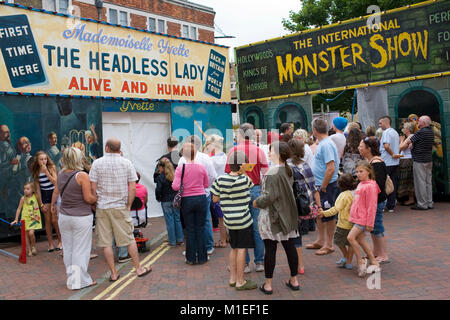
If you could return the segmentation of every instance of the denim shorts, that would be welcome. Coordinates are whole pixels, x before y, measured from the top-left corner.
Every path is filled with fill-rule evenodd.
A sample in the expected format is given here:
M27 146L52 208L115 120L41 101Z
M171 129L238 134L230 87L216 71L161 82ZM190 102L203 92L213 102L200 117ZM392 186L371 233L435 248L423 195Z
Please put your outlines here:
M367 230L366 226L363 226L358 224L354 224L354 228L355 227L363 231L364 232L368 231Z
M337 185L337 184L336 180L335 182L329 184L325 193L321 192L320 190L320 195L321 203L323 210L328 210L326 209L324 204L328 201L330 208L334 206L335 204L335 200L336 200L339 189ZM333 216L320 218L323 223L331 221L337 219L337 215Z

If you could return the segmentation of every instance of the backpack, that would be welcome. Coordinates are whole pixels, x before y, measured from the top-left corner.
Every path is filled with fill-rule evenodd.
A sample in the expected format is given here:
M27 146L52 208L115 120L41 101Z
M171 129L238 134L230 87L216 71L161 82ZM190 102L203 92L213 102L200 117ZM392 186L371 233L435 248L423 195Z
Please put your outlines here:
M138 224L134 226L141 227L146 227L147 223L147 207L145 207L145 217L140 217L138 213L139 209L143 206L142 200L138 197L135 197L130 209L131 211L135 211L135 216L131 218L133 218L136 219L137 223Z
M298 215L300 217L309 215L311 212L310 205L310 201L307 190L301 185L300 180L301 178L305 179L304 178L300 171L298 167L295 166L291 166L292 169L294 173L294 175L293 192L297 207Z

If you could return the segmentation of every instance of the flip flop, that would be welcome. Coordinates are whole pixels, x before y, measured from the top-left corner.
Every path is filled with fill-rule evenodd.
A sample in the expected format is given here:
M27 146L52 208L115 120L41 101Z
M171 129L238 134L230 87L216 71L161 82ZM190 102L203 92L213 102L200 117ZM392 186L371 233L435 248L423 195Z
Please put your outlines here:
M380 265L385 264L391 263L391 260L389 259L385 260L380 260L382 261L378 260L377 260Z
M214 243L214 248L226 248L227 246L226 242L225 244L219 240L218 242Z
M334 252L335 250L328 248L323 249L319 250L314 254L319 255L327 255Z
M264 287L265 284L262 284L259 288L260 291L267 295L271 295L273 292L273 290L266 290Z
M117 275L119 276L115 279L112 279L111 275L109 279L110 282L114 282L118 280L120 278L120 274Z
M54 249L50 249L46 250L50 253L50 252L54 252L56 250Z
M145 270L147 270L143 273L139 275L136 276L141 277L142 277L148 274L152 271L152 270L151 266L150 268L144 267Z
M245 284L239 287L236 286L236 290L240 291L243 290L252 290L257 288L259 286L254 281L250 280L246 280Z
M308 244L308 245L304 247L307 249L321 249L322 247L321 245L314 243L310 244Z
M297 286L292 285L290 282L290 280L287 280L289 281L285 283L287 287L288 287L292 290L294 291L298 291L300 290L300 286L299 285Z

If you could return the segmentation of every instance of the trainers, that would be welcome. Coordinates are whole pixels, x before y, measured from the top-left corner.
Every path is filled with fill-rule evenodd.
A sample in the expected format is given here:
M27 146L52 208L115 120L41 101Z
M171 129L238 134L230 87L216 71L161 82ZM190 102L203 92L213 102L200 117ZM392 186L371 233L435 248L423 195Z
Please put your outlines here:
M353 265L351 264L344 264L343 268L348 270L352 270L353 269Z
M364 277L366 274L367 266L368 262L367 259L363 259L363 263L359 265L358 270L358 276L360 277Z
M264 265L261 263L256 263L256 269L255 267L256 272L263 272L264 270Z
M250 268L248 264L246 264L244 269L244 273L247 274L251 272Z
M214 252L214 248L213 248L207 251L208 256L209 255L210 255Z
M130 260L131 260L131 256L129 255L125 256L127 257L119 257L118 262L120 263L124 263Z
M183 251L182 254L184 256L186 256L186 251Z
M393 209L389 209L388 212L390 213L394 213L394 210Z
M341 258L340 260L335 263L339 266L337 267L344 267L345 263L346 265L347 259L345 258Z

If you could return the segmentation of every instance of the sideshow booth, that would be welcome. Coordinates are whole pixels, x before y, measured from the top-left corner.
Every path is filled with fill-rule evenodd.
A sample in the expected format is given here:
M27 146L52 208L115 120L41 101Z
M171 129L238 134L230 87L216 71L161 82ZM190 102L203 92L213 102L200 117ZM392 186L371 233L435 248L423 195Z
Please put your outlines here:
M282 122L294 123L295 129L302 128L311 132L312 112L312 95L347 90L356 90L355 101L360 122L364 130L372 124L378 127L378 118L388 114L393 120L392 127L401 132L403 121L416 121L422 115L430 115L435 138L433 149L433 179L435 196L444 196L450 194L450 1L436 1L425 2L384 12L378 17L370 15L285 36L281 38L267 40L236 48L235 52L237 65L240 122L249 122L261 129L279 128Z
M103 155L104 145L108 138L115 137L121 140L123 156L132 161L149 193L148 211L149 217L162 215L161 205L155 200L153 176L157 159L168 151L166 141L171 134L180 140L194 133L203 139L205 134L217 133L225 138L225 145L233 144L232 137L226 137L228 129L232 128L228 47L121 26L9 4L0 3L0 46L2 54L0 61L0 72L2 80L0 84L0 218L9 221L13 220L22 192L23 183L31 180L30 164L36 151L45 150L59 166L59 158L63 149L72 146L80 148L91 162ZM15 233L5 224L0 222L0 238Z

